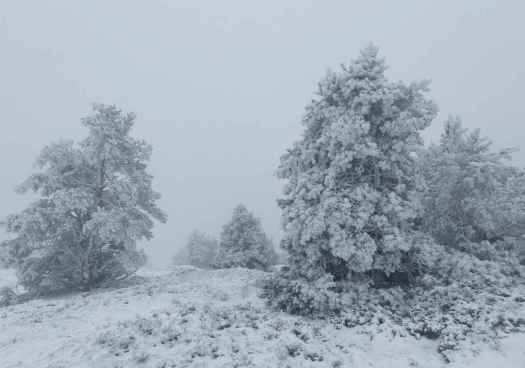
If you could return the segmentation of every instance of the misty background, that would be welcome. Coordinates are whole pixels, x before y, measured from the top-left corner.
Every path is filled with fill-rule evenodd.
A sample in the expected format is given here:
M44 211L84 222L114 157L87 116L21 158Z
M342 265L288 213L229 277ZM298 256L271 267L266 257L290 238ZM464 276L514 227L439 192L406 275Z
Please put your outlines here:
M0 218L24 208L32 197L15 195L14 188L32 172L34 160L43 146L59 139L81 139L86 133L79 120L91 111L91 102L103 102L139 114L133 136L147 140L154 148L150 169L155 178L154 187L163 195L159 205L169 214L168 224L156 226L154 240L144 246L155 265L166 265L194 228L217 236L235 205L242 202L262 220L264 228L277 245L280 237L280 212L276 204L282 185L274 175L280 156L301 135L301 115L327 70L356 57L360 49L370 41L378 45L390 68L388 76L406 81L432 79L430 95L440 107L440 116L424 134L427 141L439 139L442 121L450 114L460 114L466 128L479 128L495 141L495 147L523 147L514 157L515 165L525 165L525 95L525 32L522 22L525 6L522 1L405 1L402 7L391 1L358 2L354 1L125 1L0 1Z

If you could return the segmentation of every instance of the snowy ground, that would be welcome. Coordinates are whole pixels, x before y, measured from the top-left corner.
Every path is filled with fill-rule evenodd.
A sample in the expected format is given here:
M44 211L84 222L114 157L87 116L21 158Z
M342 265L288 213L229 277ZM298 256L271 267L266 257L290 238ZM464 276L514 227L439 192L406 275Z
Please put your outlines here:
M392 328L377 329L348 328L286 315L269 311L257 296L256 280L262 273L240 269L207 271L181 266L173 271L144 271L132 282L118 288L100 290L95 292L38 300L0 309L0 368L24 367L39 368L93 367L100 368L133 367L284 367L484 367L525 368L525 335L512 335L502 340L497 349L481 346L478 355L459 353L453 364L446 364L436 350L435 342L392 333ZM7 284L6 273L0 275Z

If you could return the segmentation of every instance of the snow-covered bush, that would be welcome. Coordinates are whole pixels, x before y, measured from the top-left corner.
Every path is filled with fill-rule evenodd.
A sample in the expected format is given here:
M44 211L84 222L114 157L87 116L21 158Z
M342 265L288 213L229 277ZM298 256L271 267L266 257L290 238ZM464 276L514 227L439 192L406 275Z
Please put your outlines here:
M436 245L432 247L424 247L418 255L420 264L425 270L424 274L412 287L371 288L366 285L350 285L342 296L343 312L340 317L348 327L371 323L378 318L390 320L405 328L407 332L415 336L438 340L438 349L446 359L450 359L450 353L461 348L467 348L469 343L480 338L487 341L495 341L499 335L514 331L525 332L525 298L519 293L524 291L519 287L525 280L506 276L502 265L493 261L483 261L467 253Z
M16 303L17 301L17 295L11 288L7 287L0 287L0 307L4 307L12 305Z
M506 237L500 240L492 242L487 241L475 242L463 242L458 245L458 249L472 255L481 260L489 261L488 260L498 263L502 273L508 277L525 277L525 238Z
M367 318L372 318L369 312L374 310L374 301L367 298L381 289L390 288L408 287L410 289L434 283L435 265L443 255L444 249L436 245L430 237L421 235L413 238L413 243L401 259L399 268L387 278L383 273L369 273L335 281L331 275L326 275L322 278L310 281L297 276L290 268L286 266L276 273L269 275L260 281L261 296L267 300L268 305L278 310L285 311L290 313L324 318L329 316L346 315L351 311L355 312L355 318L362 320L366 314ZM402 302L398 302L398 307L403 310Z
M439 343L438 349L447 359L450 352L464 348L468 348L468 343L481 338L486 341L495 341L499 335L511 332L525 332L525 304L520 298L513 295L513 289L495 288L480 289L463 284L455 284L438 286L425 290L414 290L412 298L408 299L409 305L404 324L410 333L433 339L438 339Z
M153 219L165 221L166 217L156 204L160 196L152 190L152 177L146 170L152 147L142 141L129 136L135 121L135 114L124 114L114 106L95 104L93 114L83 119L82 123L89 131L88 136L78 144L71 141L63 141L49 145L43 149L37 161L39 172L32 175L18 188L21 193L33 191L40 197L21 213L9 216L6 221L7 232L16 235L8 243L21 284L30 292L45 292L54 290L80 288L89 289L109 280L124 278L135 271L144 261L144 253L137 249L137 240L152 238Z
M350 353L341 351L348 348L350 341L343 331L336 331L332 325L298 317L275 313L255 303L247 302L233 304L216 302L212 298L210 302L200 303L187 300L176 300L173 307L155 311L115 325L110 325L106 331L100 334L97 342L107 355L105 362L119 362L124 366L132 366L137 357L144 356L145 352L149 353L147 366L155 367L235 367L252 368L289 366L296 367L352 366L353 358Z
M270 240L264 232L262 228L260 219L249 212L245 206L240 205L235 208L231 220L223 228L220 239L218 255L217 254L215 265L219 268L244 267L254 269L268 270L270 266L274 265L277 261L277 254Z
M143 356L152 346L165 351L166 355L173 356L175 350L180 355L176 358L189 364L196 361L217 361L228 360L244 353L235 340L240 338L241 340L250 338L245 333L233 334L229 330L242 331L259 329L260 324L269 320L262 310L248 303L231 306L204 305L200 306L190 303L183 303L175 302L176 306L173 310L165 310L157 311L149 315L122 322L115 328L101 333L96 341L113 355L136 361L138 357Z
M340 299L340 295L335 291L336 287L336 283L328 276L310 282L301 278L297 278L287 267L286 267L262 281L262 291L260 296L266 299L269 306L277 310L287 312L293 314L297 314L315 317L324 317L339 313L342 309L342 305Z

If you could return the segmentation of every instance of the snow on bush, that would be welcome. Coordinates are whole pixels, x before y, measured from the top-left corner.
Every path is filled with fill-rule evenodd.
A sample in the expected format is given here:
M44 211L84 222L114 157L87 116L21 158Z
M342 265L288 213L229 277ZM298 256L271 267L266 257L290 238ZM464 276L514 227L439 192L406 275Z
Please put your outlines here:
M379 316L395 322L413 336L438 340L438 351L449 361L452 357L451 352L474 345L474 341L481 339L496 344L500 336L513 332L525 332L525 279L506 276L501 265L496 262L480 260L473 256L463 252L448 250L442 247L433 247L425 254L421 254L423 266L427 268L425 275L409 288L398 287L390 288L378 288L350 285L343 295L343 312L341 316L346 319L346 325L353 326L371 321Z
M428 305L414 298L409 289L396 288L382 289L359 286L344 294L351 296L343 313L322 319L314 319L282 313L266 307L263 300L257 298L257 281L267 273L239 268L209 271L188 266L176 268L173 272L137 278L136 282L80 294L69 294L51 298L36 299L0 310L0 329L9 333L0 335L3 364L7 366L133 368L175 367L179 368L218 367L268 368L281 367L444 367L443 357L437 352L438 345L447 346L445 336L461 330L442 330L440 337L426 332L423 322L434 322L425 324L440 332L440 318L448 312L438 312L427 307L441 304L442 295L428 296ZM450 367L485 366L515 367L521 364L523 337L513 332L520 328L519 313L523 313L523 299L519 299L520 292L511 285L508 289L511 297L500 295L508 304L503 308L496 307L489 323L474 322L473 326L492 326L493 332L476 339L471 331L452 348L448 348L441 353L453 361ZM456 310L450 315L471 323L465 316L473 314L470 305ZM415 313L417 303L422 304L419 312ZM486 357L495 364L486 364ZM499 350L491 350L490 343ZM487 273L481 267L479 274ZM466 267L465 275L472 272Z
M394 349L390 352L409 367L409 359L420 359L414 352L416 340L428 340L446 361L453 362L469 354L474 355L487 346L497 347L502 338L511 333L525 332L525 298L519 298L525 290L498 280L498 270L483 261L478 263L460 262L460 267L452 267L459 255L436 254L436 258L443 258L433 271L434 280L428 280L415 288L370 288L365 285L355 285L339 296L343 308L340 312L313 319L289 315L266 308L257 299L239 300L243 293L225 298L220 298L213 282L198 287L176 283L171 306L147 312L107 327L96 340L104 352L101 359L116 366L181 367L330 367L362 366L374 361L376 365L378 357L359 351L376 339L386 341L377 348L387 355L383 349ZM235 290L230 283L253 282L254 276L241 269L216 271L205 278L212 280L216 278L224 290ZM458 269L464 280L464 285L447 285L447 279L437 281L439 273L451 273L451 268ZM391 343L409 346L414 356L403 355L401 346L387 347ZM491 279L492 286L500 291L477 289ZM200 270L181 272L177 277L189 278ZM429 351L419 363L424 365Z
M140 317L119 324L117 328L101 334L97 341L112 356L111 361L120 362L124 367L137 362L137 357L142 357L150 367L251 367L256 368L285 366L292 367L343 367L353 363L354 359L348 352L344 339L344 331L337 330L333 325L321 324L292 317L277 315L267 309L244 303L225 306L217 306L211 303L199 307L191 303L175 303L172 308L153 313L146 317Z
M324 317L341 312L342 306L340 299L340 295L334 291L336 283L332 281L330 277L325 277L309 282L301 278L296 278L294 274L286 267L285 268L270 276L261 281L262 289L260 296L268 301L268 305L277 310L293 314L304 315L314 317Z
M17 301L17 296L15 292L9 287L3 286L5 287L0 287L0 307L4 307L12 305L16 303Z
M367 279L335 282L323 279L310 283L291 277L289 270L285 269L278 274L270 275L263 280L261 295L272 309L315 317L330 323L339 323L347 327L372 326L380 321L399 326L396 333L409 334L418 338L422 337L437 341L437 349L449 362L457 351L470 349L479 339L496 346L500 338L510 333L525 333L525 273L514 272L516 266L489 260L482 260L470 254L440 246L427 239L426 245L422 238L420 249L411 256L411 267L419 270L418 276L408 286L379 287Z

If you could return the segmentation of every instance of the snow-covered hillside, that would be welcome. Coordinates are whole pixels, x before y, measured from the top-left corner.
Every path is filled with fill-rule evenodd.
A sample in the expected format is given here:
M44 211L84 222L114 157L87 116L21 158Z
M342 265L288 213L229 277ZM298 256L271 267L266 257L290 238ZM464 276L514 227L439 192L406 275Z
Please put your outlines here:
M33 301L0 309L0 368L24 367L37 368L95 367L100 368L131 367L327 367L495 367L516 368L525 367L525 335L512 335L501 340L497 347L482 345L474 347L479 353L459 352L453 363L447 365L437 352L436 343L426 339L416 339L387 324L381 326L349 328L339 325L276 313L268 310L257 296L257 279L264 275L260 272L241 269L208 271L187 267L179 267L173 271L144 271L133 280L120 287Z

